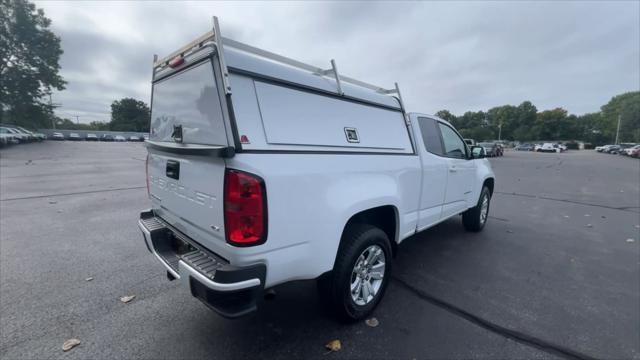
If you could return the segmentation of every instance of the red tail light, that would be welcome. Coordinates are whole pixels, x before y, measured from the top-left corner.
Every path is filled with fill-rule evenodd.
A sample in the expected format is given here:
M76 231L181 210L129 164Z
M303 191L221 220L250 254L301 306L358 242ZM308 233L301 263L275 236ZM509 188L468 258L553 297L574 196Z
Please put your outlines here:
M266 194L264 181L258 176L236 170L227 169L225 174L224 195L224 212L226 239L228 243L237 246L250 246L262 244L266 241L267 233L267 217Z
M149 198L150 196L150 190L149 177L148 170L149 154L147 154L145 161L145 173L147 192Z

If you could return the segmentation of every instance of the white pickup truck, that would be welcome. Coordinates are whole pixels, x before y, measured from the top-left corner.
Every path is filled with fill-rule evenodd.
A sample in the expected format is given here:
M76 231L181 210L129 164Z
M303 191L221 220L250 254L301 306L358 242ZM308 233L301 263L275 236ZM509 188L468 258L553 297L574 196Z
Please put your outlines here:
M461 214L465 229L479 232L486 224L495 177L481 147L468 148L458 132L446 121L430 115L405 112L398 88L386 90L339 74L334 61L328 71L221 37L216 18L211 31L163 59L155 58L153 69L152 114L146 169L151 209L141 213L139 224L147 247L165 267L170 280L179 279L191 294L225 317L238 317L255 311L265 290L293 280L318 279L320 289L340 317L351 321L367 316L380 301L387 285L397 247L403 240L442 221Z

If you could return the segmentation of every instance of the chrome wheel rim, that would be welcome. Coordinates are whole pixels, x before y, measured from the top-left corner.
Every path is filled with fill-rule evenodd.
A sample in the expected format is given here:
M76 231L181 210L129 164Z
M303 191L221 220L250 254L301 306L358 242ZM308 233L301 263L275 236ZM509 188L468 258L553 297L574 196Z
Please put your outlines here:
M362 306L371 303L376 296L380 291L385 273L385 264L386 258L383 249L378 245L371 245L362 252L356 261L351 275L350 292L351 297L355 304Z
M480 219L481 225L485 223L488 216L489 200L489 196L485 195L482 200L481 207L480 215Z

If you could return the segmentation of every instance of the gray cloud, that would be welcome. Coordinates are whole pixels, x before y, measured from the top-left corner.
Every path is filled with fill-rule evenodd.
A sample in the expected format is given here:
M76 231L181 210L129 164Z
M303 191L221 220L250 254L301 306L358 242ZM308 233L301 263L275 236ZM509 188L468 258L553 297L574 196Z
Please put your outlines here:
M66 90L55 95L54 101L62 103L61 114L81 114L81 121L108 120L111 101L127 96L149 101L151 57L155 53L164 55L210 28L210 16L216 13L221 19L223 35L319 66L328 67L330 58L336 58L342 73L389 88L396 81L400 83L409 111L432 113L445 108L457 113L530 100L541 110L561 106L576 114L596 111L614 95L640 89L640 2L402 2L196 3L133 2L129 3L65 3L37 2L52 20L54 29L63 39L62 75L70 82Z

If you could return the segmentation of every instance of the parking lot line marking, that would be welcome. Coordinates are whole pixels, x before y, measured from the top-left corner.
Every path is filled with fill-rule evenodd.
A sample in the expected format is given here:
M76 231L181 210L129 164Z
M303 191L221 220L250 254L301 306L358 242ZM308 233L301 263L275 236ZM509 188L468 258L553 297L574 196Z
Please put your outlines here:
M137 189L143 189L147 186L137 186L135 187L127 187L123 188L107 189L87 191L68 193L57 194L39 195L12 198L0 199L3 203L5 201L26 200L31 199L52 197L63 196L68 196L85 194L100 193L106 192L121 191Z
M543 196L539 196L535 195L518 193L512 192L504 192L494 191L495 194L532 198L546 200L562 202L595 207L603 208L628 212L639 213L640 211L636 211L631 209L640 209L640 207L630 206L620 207L616 207L598 204L584 202L566 199L561 199Z
M538 338L494 323L486 319L480 317L443 300L437 298L413 286L396 276L393 276L393 280L407 290L415 295L419 298L432 304L452 314L462 318L470 322L491 332L527 346L533 347L552 354L561 356L568 359L591 360L595 360L595 358L571 349Z

